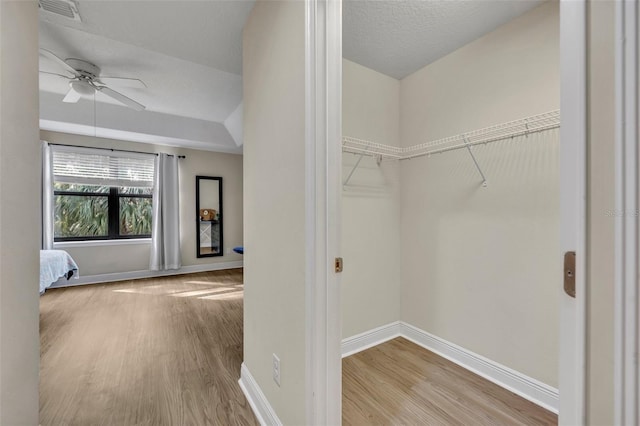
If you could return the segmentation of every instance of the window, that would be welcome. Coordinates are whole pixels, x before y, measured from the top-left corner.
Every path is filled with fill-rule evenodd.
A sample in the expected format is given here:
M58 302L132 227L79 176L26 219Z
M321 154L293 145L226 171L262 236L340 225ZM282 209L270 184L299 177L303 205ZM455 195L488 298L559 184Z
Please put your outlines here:
M128 153L103 153L90 149L55 146L52 152L54 233L54 241L74 241L137 238L147 238L151 236L152 213L152 189L154 170L154 159L148 155L134 156Z
M152 188L116 187L70 184L54 182L54 231L55 241L67 241L97 239L136 238L151 237L152 199Z

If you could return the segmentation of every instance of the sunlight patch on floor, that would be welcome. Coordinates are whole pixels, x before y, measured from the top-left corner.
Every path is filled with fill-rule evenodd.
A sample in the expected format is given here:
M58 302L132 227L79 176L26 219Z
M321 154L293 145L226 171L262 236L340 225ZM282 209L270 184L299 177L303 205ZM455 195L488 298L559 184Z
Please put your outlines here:
M226 293L222 294L214 295L199 297L199 299L210 300L220 300L239 299L243 297L243 291L238 291L236 292Z
M160 295L184 298L187 297L196 297L200 299L211 300L221 300L242 298L243 293L244 284L234 284L230 283L226 285L219 282L187 281L183 284L192 284L200 286L205 285L209 286L209 288L196 287L196 289L192 285L190 289L188 285L172 285L162 284L158 285L138 286L127 288L113 290L114 292L131 294L154 295Z
M219 288L210 289L202 290L188 291L184 292L171 294L172 297L187 297L198 296L208 294L220 293L225 292L233 291L235 289L231 287L221 287Z
M151 295L160 295L171 294L181 292L185 289L172 289L162 288L164 286L148 286L146 287L137 287L132 288L112 290L115 292L124 293L144 294Z

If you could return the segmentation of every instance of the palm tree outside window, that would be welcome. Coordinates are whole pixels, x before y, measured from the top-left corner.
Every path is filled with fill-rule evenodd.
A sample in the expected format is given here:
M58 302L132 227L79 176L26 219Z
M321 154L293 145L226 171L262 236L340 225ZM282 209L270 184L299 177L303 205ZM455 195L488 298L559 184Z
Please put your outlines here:
M45 157L45 164L51 164L43 168L44 184L48 188L49 199L43 194L44 214L54 220L48 227L52 232L54 242L138 238L150 238L152 234L154 165L155 154L135 153L121 151L49 144L50 151Z
M72 241L102 239L151 238L152 210L152 187L142 187L106 186L73 184L54 182L54 241Z

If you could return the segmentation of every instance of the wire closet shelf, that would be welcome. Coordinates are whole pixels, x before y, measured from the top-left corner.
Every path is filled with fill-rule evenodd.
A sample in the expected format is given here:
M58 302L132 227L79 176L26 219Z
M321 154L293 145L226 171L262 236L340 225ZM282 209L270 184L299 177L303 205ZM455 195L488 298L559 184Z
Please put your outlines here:
M556 110L500 124L412 146L403 148L350 137L342 137L343 152L375 157L383 159L403 160L470 147L477 145L513 138L560 127L560 111Z
M390 159L397 160L402 159L403 148L392 146L355 138L351 137L343 137L342 141L343 145L343 152L348 152L354 154L376 157L380 159Z
M403 148L350 137L343 137L342 144L343 152L353 153L360 156L343 183L346 187L364 156L375 157L379 165L384 159L399 160L404 160L461 149L466 149L471 157L476 168L482 179L482 185L487 186L486 178L473 152L472 148L476 145L505 140L514 140L514 138L560 127L560 110L556 110L544 113L468 132L453 136Z

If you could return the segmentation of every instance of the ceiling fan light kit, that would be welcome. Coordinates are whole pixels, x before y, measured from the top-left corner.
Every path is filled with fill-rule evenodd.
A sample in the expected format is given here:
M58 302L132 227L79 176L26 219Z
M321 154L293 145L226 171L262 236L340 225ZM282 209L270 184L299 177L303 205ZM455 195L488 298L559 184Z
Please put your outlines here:
M68 103L75 103L79 101L82 96L92 95L98 91L132 109L136 111L141 111L145 109L145 106L122 94L112 89L102 81L100 79L101 70L98 66L87 61L73 58L64 60L53 53L45 49L40 49L41 56L48 58L66 72L69 76L44 71L40 71L45 74L52 75L69 80L70 89L62 101ZM146 88L146 84L139 79L122 77L103 77L116 84L121 82L127 85L136 84L141 88Z
M88 82L80 80L74 80L69 83L69 84L71 88L73 90L81 95L91 95L95 93L95 88Z

